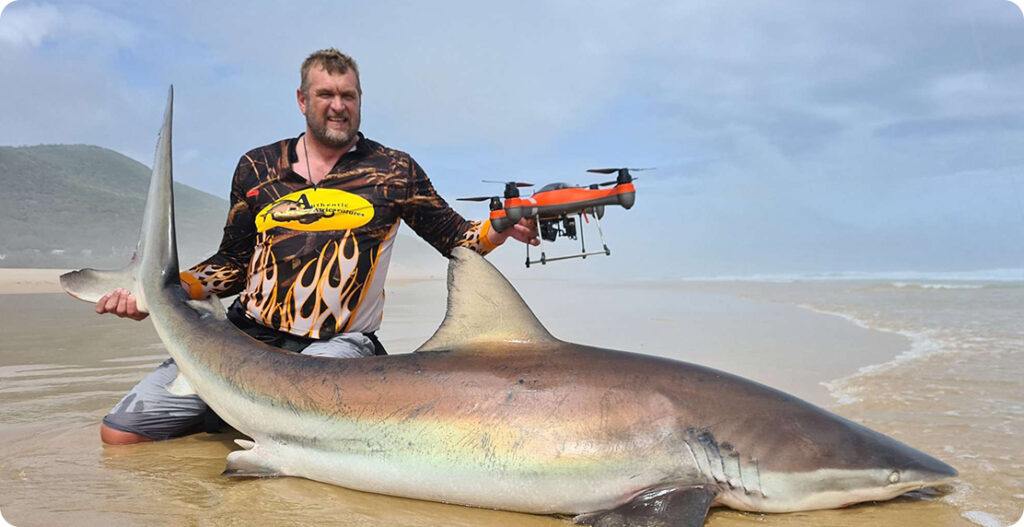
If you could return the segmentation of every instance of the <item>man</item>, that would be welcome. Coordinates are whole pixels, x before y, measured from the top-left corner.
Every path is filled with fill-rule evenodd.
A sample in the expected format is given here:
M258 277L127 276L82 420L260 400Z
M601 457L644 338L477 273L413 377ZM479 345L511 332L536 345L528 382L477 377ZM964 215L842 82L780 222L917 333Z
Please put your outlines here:
M193 298L240 294L228 311L228 318L252 337L284 349L305 354L338 357L358 357L385 353L374 333L380 326L384 297L383 286L399 221L403 220L420 236L445 256L458 245L486 254L510 237L536 245L536 226L525 220L500 234L486 222L465 221L437 195L425 173L410 156L365 138L359 131L362 90L355 60L332 48L314 52L303 62L296 101L307 122L305 134L249 151L240 160L233 177L230 209L218 253L181 274L182 284ZM178 373L173 360L168 360L134 387L102 421L101 440L113 445L172 438L203 430L207 407L197 396L174 396L165 388ZM98 300L95 311L140 320L145 318L130 292L119 289Z

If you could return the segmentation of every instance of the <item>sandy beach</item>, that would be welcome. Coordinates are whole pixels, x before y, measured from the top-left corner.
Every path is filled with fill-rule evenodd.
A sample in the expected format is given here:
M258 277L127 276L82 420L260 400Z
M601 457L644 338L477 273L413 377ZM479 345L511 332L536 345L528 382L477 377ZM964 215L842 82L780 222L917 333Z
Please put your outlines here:
M686 360L725 370L782 389L909 443L958 467L962 477L946 494L918 493L882 504L865 504L840 510L764 516L715 508L709 517L708 526L779 525L874 525L999 526L1014 522L1024 501L1024 466L1019 455L1024 413L1019 316L1024 290L1020 284L982 284L975 288L908 287L884 283L837 282L791 283L701 282L591 284L553 280L518 280L515 286L554 335L566 340ZM57 270L0 269L0 385L3 455L0 464L0 511L17 527L60 525L270 525L327 524L368 526L485 525L569 525L560 519L467 508L356 492L297 478L239 481L219 477L234 436L201 434L167 442L129 447L102 447L96 431L100 418L130 386L167 356L150 324L96 316L88 305L58 293ZM391 353L409 352L431 335L444 314L444 282L438 279L391 279L382 340Z
M34 269L0 268L0 295L15 294L62 293L59 282L59 276L67 271L56 269Z

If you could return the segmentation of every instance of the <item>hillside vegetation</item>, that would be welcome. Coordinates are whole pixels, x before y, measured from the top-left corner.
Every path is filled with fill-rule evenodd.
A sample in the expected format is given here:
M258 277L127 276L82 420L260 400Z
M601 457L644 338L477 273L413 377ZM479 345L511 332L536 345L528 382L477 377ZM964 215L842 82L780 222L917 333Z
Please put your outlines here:
M27 267L70 268L85 267L114 268L123 266L134 250L138 237L151 170L143 164L111 150L89 145L43 145L24 147L0 147L0 267ZM175 183L175 201L179 248L183 267L213 253L219 242L228 207L227 201L182 184Z

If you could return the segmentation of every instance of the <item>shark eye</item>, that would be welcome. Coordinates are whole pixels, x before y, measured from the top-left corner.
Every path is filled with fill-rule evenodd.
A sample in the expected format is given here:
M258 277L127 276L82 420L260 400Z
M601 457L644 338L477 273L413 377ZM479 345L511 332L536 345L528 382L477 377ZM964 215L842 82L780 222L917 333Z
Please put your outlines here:
M889 476L887 481L891 484L895 484L899 482L900 480L900 475L899 471L893 471Z

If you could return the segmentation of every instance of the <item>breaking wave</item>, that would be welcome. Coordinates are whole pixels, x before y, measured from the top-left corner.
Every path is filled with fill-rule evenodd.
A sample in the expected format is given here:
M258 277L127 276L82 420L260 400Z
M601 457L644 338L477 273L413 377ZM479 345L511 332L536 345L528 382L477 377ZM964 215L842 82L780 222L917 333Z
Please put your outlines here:
M908 349L900 353L890 360L882 363L863 366L854 373L842 378L821 383L840 406L855 403L861 400L857 395L855 387L857 379L880 372L886 371L911 361L927 356L955 351L936 338L932 331L915 331L894 329L873 324L859 318L846 313L825 310L806 304L798 304L802 308L820 314L841 318L859 327L864 329L900 335L908 339L910 345Z

